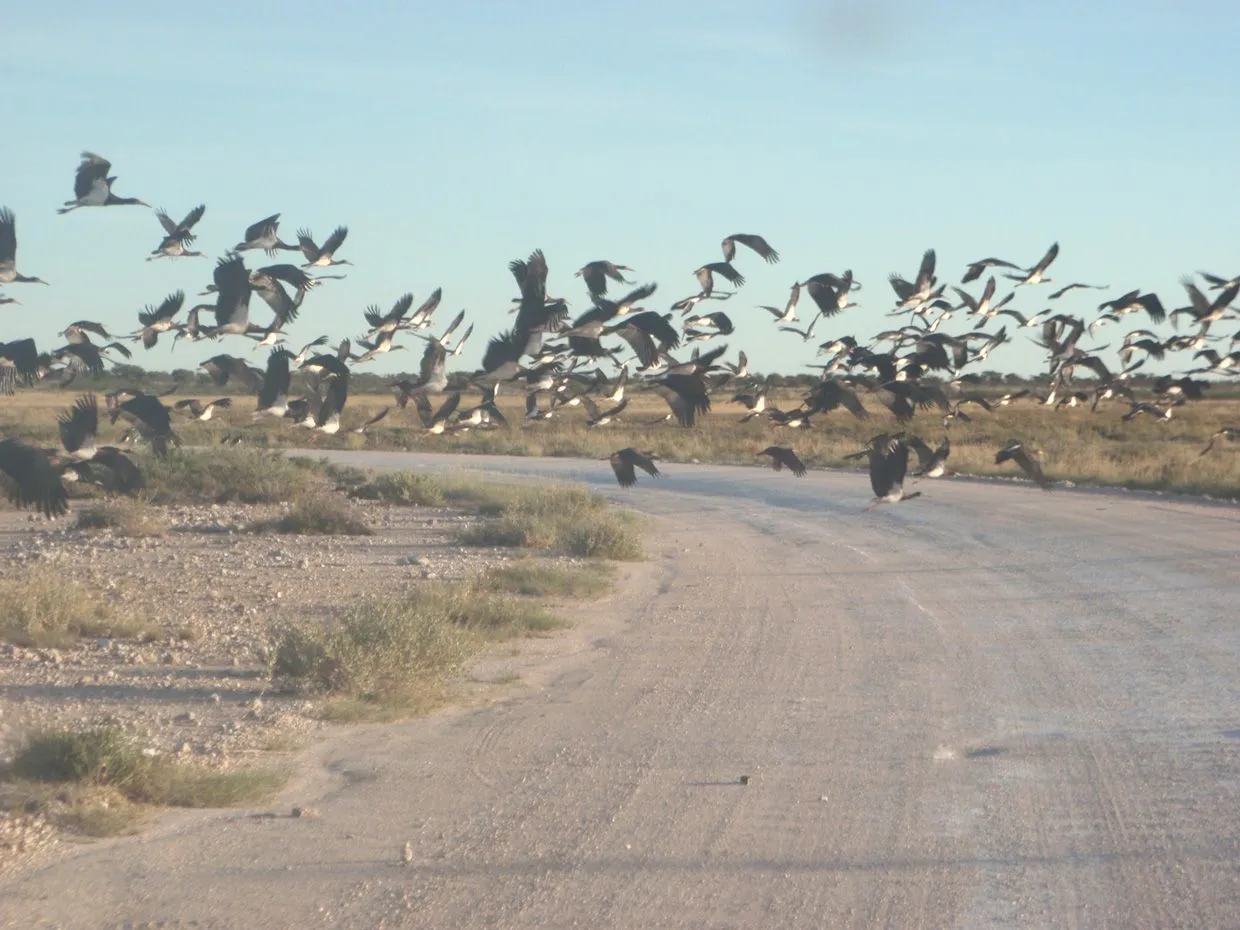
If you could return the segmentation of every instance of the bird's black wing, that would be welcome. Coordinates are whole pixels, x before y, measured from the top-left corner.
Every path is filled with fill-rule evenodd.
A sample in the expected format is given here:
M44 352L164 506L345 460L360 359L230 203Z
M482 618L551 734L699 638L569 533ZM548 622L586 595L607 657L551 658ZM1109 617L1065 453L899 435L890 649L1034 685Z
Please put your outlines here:
M419 374L420 385L425 386L432 390L440 390L446 383L446 351L442 344L436 341L430 340L424 350L420 365Z
M664 349L674 349L680 346L680 334L672 324L663 316L653 311L648 311L631 316L628 321L629 324L648 333L662 345Z
M38 376L39 354L33 338L26 338L5 343L0 343L0 359L7 361L8 365L0 365L0 394L12 394L18 382L28 385Z
M636 484L636 479L634 463L622 454L625 450L620 452L614 453L609 460L614 473L620 486L624 488L631 487Z
M311 263L317 260L322 253L315 242L311 231L304 228L297 231L298 246L302 253L307 263Z
M1165 308L1156 294L1150 293L1138 298L1138 301L1146 311L1152 322L1157 324L1165 321L1167 315Z
M807 473L807 469L792 449L783 447L773 447L771 453L774 462L787 467L795 477L803 477Z
M331 255L343 244L348 234L348 228L344 226L338 226L329 236L323 244L320 250L321 253Z
M657 478L661 477L661 473L658 470L652 458L648 455L633 450L630 459L635 466L640 468L652 477Z
M596 297L605 295L607 290L607 275L603 266L596 262L585 265L579 272L590 294Z
M1031 457L1021 442L1013 440L1006 445L996 454L995 464L1002 464L1008 461L1013 461L1033 480L1041 487L1046 490L1050 490L1050 483L1045 477L1037 460Z
M930 448L923 440L916 436L909 436L906 441L909 447L918 457L920 469L924 469L930 465L934 457L934 452Z
M434 415L434 421L439 422L446 421L457 409L459 405L461 397L461 391L452 391Z
M892 274L887 277L893 290L901 300L907 300L916 291L916 287L901 276L897 274Z
M88 393L78 398L73 407L58 416L58 429L62 444L66 451L72 454L93 444L98 430L98 408L95 396Z
M134 462L121 450L111 446L105 446L98 449L92 461L111 470L113 474L115 488L122 493L132 494L146 486L142 473Z
M245 242L251 242L259 238L265 233L268 228L276 225L281 214L277 213L258 221L247 228L245 232Z
M637 356L641 366L648 369L658 363L659 353L650 334L630 321L628 324L617 328L615 332L628 343Z
M1059 244L1055 241L1041 260L1030 270L1040 272L1044 272L1055 259L1059 252Z
M314 279L304 271L294 265L284 263L258 268L257 273L266 275L284 282L298 290L302 290L312 286Z
M14 261L16 253L15 215L9 207L0 207L0 262Z
M518 362L524 347L524 335L514 329L493 338L489 341L483 355L482 364L483 371L489 373L495 371L505 364ZM439 343L431 342L429 346L435 346Z
M745 282L744 276L732 265L728 262L720 262L711 264L705 267L714 274L718 274L730 283L738 287L742 286Z
M273 406L279 397L287 397L291 384L290 362L293 356L288 350L278 347L273 349L268 357L266 369L258 395L258 408L261 410Z
M772 247L767 242L762 236L754 234L735 234L727 238L726 242L730 240L748 247L754 251L768 263L773 264L778 262L780 257L778 252ZM725 254L725 258L730 262L733 256Z
M395 322L404 318L408 313L411 307L414 299L412 293L406 293L396 300L392 308L387 314L379 317L378 321L372 324L377 326L379 322ZM376 307L375 312L377 317L378 312ZM370 321L370 314L366 317Z
M695 423L697 415L709 412L711 403L705 383L700 374L669 374L658 380L656 389L666 400L680 424L686 427L692 427Z
M172 319L181 310L185 297L184 292L179 290L166 297L156 309L148 306L138 314L139 323L144 327L152 325L159 321Z
M111 163L100 156L87 152L83 152L81 162L76 172L74 188L75 198L80 200L88 195L92 190L97 182L106 180L111 169Z
M431 406L429 399L424 392L419 392L413 396L415 408L424 427L429 428L432 426L434 418L434 412Z
M156 217L169 237L176 237L179 231L178 225L162 208L155 211Z
M193 242L195 238L193 235L189 235L189 231L199 222L205 213L205 204L200 204L191 210L174 229L168 231L170 235L179 232L183 234L181 238L183 242ZM168 225L164 224L166 230Z
M39 512L50 518L66 514L69 508L67 495L57 469L48 455L41 450L16 439L0 440L0 470L12 480L14 486L8 490L8 499L21 509L33 505Z

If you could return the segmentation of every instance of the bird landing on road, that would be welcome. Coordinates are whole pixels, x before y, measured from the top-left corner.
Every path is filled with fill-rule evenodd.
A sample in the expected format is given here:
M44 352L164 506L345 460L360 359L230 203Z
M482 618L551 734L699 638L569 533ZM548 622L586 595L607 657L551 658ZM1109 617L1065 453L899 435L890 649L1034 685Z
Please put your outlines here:
M921 492L906 493L902 487L907 469L910 446L904 435L891 436L882 433L871 440L863 454L868 454L871 485L876 496L864 512L870 512L881 503L896 503L913 499L921 496Z

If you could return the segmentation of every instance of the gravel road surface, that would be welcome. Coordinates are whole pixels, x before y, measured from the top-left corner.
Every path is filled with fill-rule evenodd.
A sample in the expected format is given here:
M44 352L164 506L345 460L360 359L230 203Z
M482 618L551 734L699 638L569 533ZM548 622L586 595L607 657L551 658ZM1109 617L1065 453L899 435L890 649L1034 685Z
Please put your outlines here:
M800 480L767 470L667 464L664 477L620 492L606 462L378 453L329 453L338 461L374 467L459 468L584 480L658 519L648 544L651 556L614 596L515 662L525 684L492 705L398 725L351 728L308 752L306 769L265 817L254 812L173 813L139 838L89 844L45 868L0 882L0 924L16 927L96 927L349 928L1240 927L1240 508L1204 502L993 481L923 481L924 498L864 514L870 487L863 475L817 471ZM288 818L292 804L315 806L318 817Z

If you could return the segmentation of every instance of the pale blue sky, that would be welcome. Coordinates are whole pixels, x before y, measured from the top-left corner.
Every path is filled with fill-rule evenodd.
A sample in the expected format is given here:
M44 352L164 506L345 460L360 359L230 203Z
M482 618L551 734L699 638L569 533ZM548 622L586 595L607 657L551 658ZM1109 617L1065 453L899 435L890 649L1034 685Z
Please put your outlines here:
M1184 304L1179 276L1199 270L1240 273L1235 231L1240 95L1234 61L1240 6L1223 2L1092 2L776 2L477 3L222 3L154 7L123 0L109 4L18 5L6 11L0 79L8 92L0 157L0 200L18 213L19 268L53 283L7 287L25 306L0 308L0 339L32 335L48 348L71 319L92 318L127 332L141 307L180 287L193 296L208 282L214 262L251 222L278 210L286 242L305 224L322 238L338 223L351 227L341 255L358 264L308 297L290 341L360 335L364 306L444 287L439 326L464 306L478 329L460 367L475 368L486 338L511 322L505 311L517 291L505 263L541 246L551 267L550 289L583 310L589 302L572 272L590 259L609 258L660 284L655 310L696 291L693 268L720 259L719 239L735 231L764 234L784 257L771 267L743 249L736 262L750 282L724 308L739 326L729 344L747 349L754 369L788 371L812 359L813 348L776 330L757 304L781 304L793 280L850 266L864 285L862 307L819 327L819 335L870 334L891 324L888 272L912 275L926 246L938 249L940 278L957 282L967 262L992 254L1031 265L1056 238L1063 248L1052 278L1157 290L1169 308ZM179 217L200 201L208 205L197 245L213 258L144 262L162 234L152 212L139 208L84 209L58 217L83 148L112 159L118 195L141 197ZM156 368L189 367L219 351L246 352L249 344L231 340L136 353L135 360ZM996 367L1033 370L1043 353L1022 341L991 356ZM390 355L377 370L414 367L422 342L406 336L414 351ZM1101 297L1088 291L1057 302L1066 310L1090 313ZM1027 313L1043 308L1047 286L1013 304Z

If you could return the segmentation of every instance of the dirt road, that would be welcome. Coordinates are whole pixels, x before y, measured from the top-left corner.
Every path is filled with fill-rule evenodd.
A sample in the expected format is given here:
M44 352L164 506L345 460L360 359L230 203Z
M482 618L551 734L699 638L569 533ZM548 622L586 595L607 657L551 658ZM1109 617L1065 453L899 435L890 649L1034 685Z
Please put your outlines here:
M1240 927L1240 508L1113 493L1038 489L999 482L925 482L925 498L862 515L870 493L864 476L815 472L803 480L756 469L667 465L667 479L619 493L604 462L335 453L341 460L374 466L443 465L584 479L660 518L651 564L641 567L625 598L602 607L522 672L530 686L494 706L401 725L354 730L312 753L312 769L273 809L309 802L322 812L317 820L237 814L176 815L142 838L95 844L51 867L0 885L4 926L116 927L126 920L166 927L700 928L885 927Z

